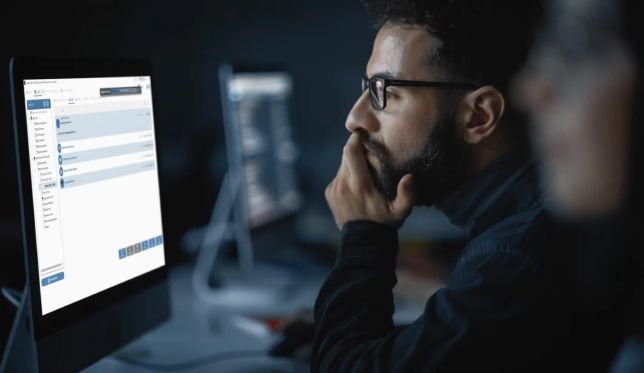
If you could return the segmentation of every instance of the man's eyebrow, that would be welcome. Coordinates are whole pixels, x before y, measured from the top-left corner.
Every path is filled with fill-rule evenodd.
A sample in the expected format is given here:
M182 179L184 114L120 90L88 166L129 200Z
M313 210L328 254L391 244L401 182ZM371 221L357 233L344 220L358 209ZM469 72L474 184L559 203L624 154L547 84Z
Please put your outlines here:
M371 76L372 77L380 78L384 79L388 79L392 80L396 78L395 77L393 73L389 71L381 71L383 72L379 72Z

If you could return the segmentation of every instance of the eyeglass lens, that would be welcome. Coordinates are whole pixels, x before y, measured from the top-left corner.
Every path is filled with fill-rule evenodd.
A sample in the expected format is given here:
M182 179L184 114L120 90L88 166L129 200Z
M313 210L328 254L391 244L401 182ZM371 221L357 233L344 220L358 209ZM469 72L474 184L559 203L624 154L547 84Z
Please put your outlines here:
M377 79L372 79L370 82L370 95L372 104L376 110L382 110L384 107L384 81Z
M383 80L379 79L368 79L364 77L362 79L362 92L369 90L371 103L375 110L381 110L385 107L384 87L385 85Z

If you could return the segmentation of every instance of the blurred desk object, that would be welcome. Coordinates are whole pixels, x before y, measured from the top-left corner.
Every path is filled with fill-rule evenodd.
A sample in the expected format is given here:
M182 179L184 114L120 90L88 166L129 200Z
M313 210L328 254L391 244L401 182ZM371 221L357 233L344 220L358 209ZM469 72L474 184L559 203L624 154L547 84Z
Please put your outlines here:
M411 323L419 317L423 312L428 299L438 290L442 287L446 286L446 282L450 268L432 258L422 254L418 254L400 253L398 260L398 265L396 270L397 284L393 289L393 293L395 306L395 312L393 318L395 325L403 325Z
M446 241L462 241L467 239L468 235L461 228L450 223L449 219L440 211L435 208L415 207L412 212L398 232L400 242L411 241L433 242ZM329 244L339 241L340 233L335 223L333 216L327 206L307 206L298 215L295 224L296 233L299 239L307 243L322 243Z
M265 324L214 307L201 301L195 296L191 283L192 267L185 265L172 269L169 274L172 309L172 315L169 321L120 350L113 355L105 358L84 371L90 373L173 371L193 373L200 372L292 372L309 372L309 364L289 359L279 359L268 356L265 352L275 342L276 337ZM305 291L314 301L318 291ZM144 365L155 365L158 369L150 369ZM125 363L130 360L136 363Z

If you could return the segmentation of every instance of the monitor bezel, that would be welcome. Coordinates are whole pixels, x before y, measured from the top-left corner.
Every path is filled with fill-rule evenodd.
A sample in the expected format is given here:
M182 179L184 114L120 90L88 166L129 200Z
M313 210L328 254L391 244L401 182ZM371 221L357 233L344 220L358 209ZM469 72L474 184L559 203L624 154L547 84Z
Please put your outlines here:
M35 222L29 156L24 87L23 80L119 77L150 77L152 94L154 98L156 87L152 66L148 61L136 60L106 60L15 57L10 61L10 78L19 190L27 280L29 284L34 337L36 342L61 330L81 320L92 316L154 285L167 280L167 251L164 243L164 265L137 277L49 313L42 316L40 289L37 260ZM157 151L157 171L159 178L159 185L162 177L159 165L161 163L159 151ZM155 105L153 101L153 118L157 119ZM158 145L156 129L154 133L155 144ZM159 191L161 195L161 185Z

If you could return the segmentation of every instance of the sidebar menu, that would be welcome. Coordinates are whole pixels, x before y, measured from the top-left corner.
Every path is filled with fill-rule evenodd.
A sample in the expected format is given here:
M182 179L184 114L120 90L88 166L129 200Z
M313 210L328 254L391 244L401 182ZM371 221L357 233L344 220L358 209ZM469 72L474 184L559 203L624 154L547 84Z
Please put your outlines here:
M34 198L34 208L36 228L39 271L41 277L63 270L64 265L61 230L59 217L58 182L58 175L61 164L61 148L55 141L55 126L50 99L45 99L27 100L27 117L32 183Z

